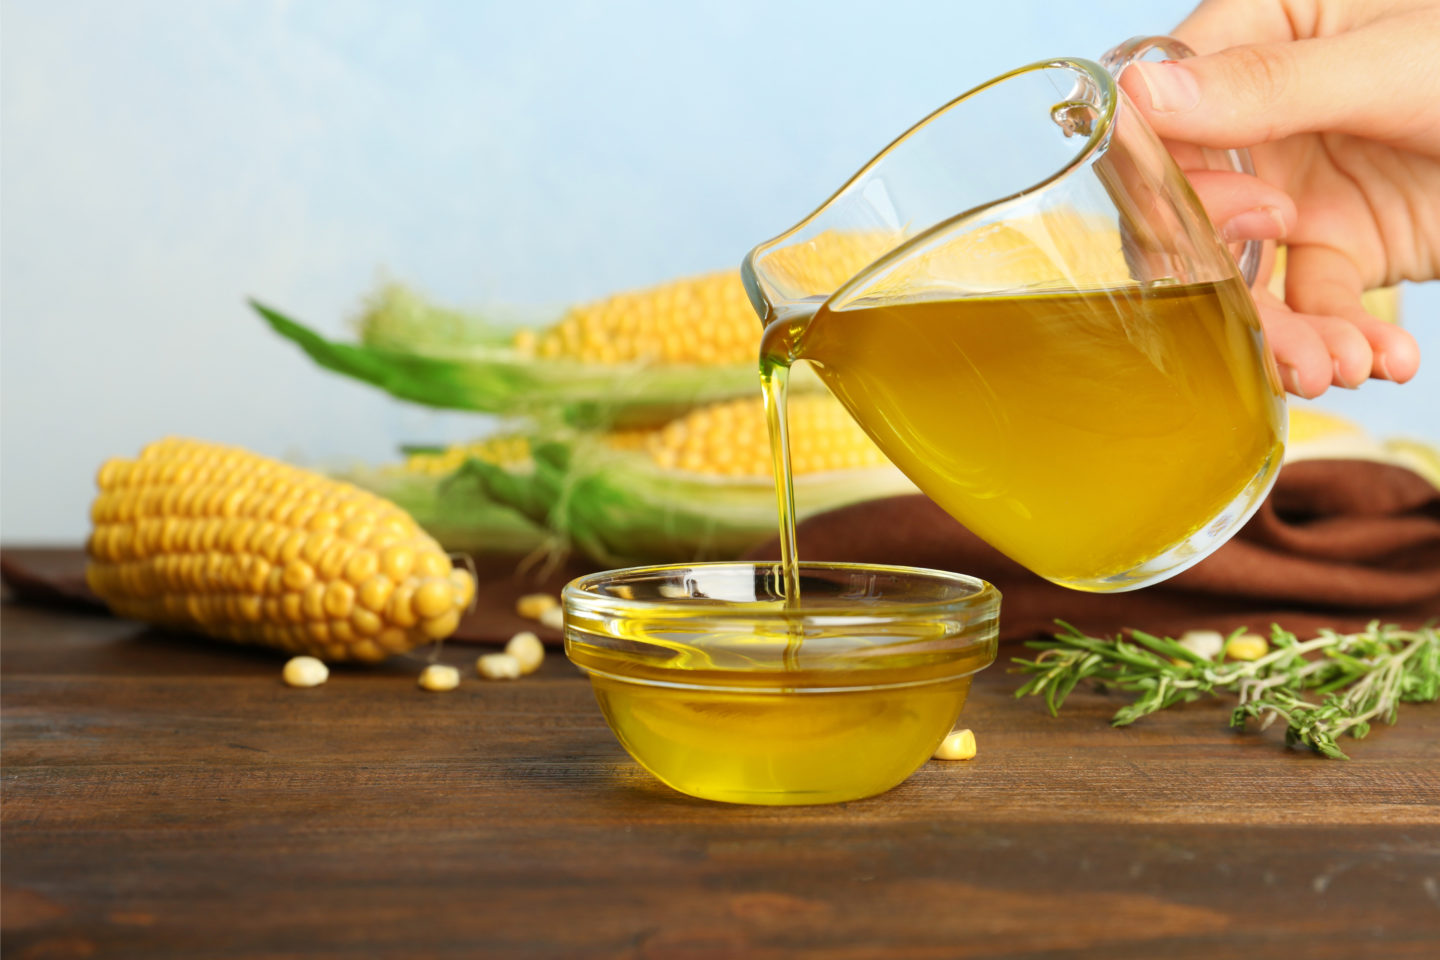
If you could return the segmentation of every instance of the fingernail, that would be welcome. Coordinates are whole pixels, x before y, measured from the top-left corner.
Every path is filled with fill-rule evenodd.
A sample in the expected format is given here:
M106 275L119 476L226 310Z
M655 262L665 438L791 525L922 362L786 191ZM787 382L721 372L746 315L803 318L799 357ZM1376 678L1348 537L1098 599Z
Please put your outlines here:
M1140 62L1133 65L1133 69L1137 70L1149 94L1152 109L1158 112L1181 112L1190 110L1199 104L1200 92L1196 78L1183 66L1172 61L1160 62Z
M1377 353L1374 358L1374 367L1378 372L1380 377L1384 379L1394 381L1388 368L1388 362L1385 353Z
M1342 375L1340 362L1337 358L1332 364L1333 370L1333 383L1345 389L1354 390L1358 388L1358 384L1353 383Z
M1281 379L1286 391L1304 399L1309 399L1301 389L1298 373L1294 367L1287 364L1278 364Z
M1228 220L1219 228L1222 238L1228 242L1280 239L1286 235L1286 226L1281 212L1275 207L1259 207L1239 213Z

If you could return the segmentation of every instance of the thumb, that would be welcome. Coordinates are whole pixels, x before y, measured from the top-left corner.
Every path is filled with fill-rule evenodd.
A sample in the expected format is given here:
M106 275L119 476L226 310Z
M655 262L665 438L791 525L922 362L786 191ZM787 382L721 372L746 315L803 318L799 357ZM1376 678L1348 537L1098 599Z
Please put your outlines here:
M1137 62L1124 74L1121 84L1160 136L1216 148L1250 146L1303 132L1334 131L1381 139L1400 139L1408 133L1403 125L1426 113L1440 97L1434 70L1404 70L1406 58L1397 54L1390 31L1366 27L1340 36L1237 47L1183 61Z

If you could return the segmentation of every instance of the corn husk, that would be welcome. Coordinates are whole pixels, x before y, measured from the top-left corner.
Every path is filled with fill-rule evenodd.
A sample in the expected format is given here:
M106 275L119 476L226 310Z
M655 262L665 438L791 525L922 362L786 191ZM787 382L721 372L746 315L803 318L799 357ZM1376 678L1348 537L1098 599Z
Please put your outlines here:
M536 441L531 469L507 468L478 459L468 460L453 476L476 481L492 502L505 505L553 533L560 548L577 550L595 561L609 566L733 558L777 536L776 490L769 477L720 477L660 468L640 452L613 449L594 437L581 437L566 442ZM795 479L797 519L859 501L917 491L911 482L893 466L798 475Z

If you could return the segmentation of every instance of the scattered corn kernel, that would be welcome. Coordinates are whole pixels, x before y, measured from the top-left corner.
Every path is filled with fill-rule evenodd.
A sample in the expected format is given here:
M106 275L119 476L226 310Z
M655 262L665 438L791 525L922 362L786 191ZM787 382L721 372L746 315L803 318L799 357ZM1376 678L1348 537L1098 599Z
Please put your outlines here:
M315 687L327 682L329 671L325 663L316 658L308 656L298 656L290 659L283 668L283 679L287 685L299 688Z
M1177 640L1180 645L1195 654L1209 660L1215 660L1219 658L1225 646L1224 636L1220 632L1211 630L1190 630L1182 634Z
M516 613L523 618L537 620L547 611L558 607L558 601L553 595L542 593L534 593L520 596L516 603Z
M523 631L514 635L506 644L505 652L515 658L520 665L521 672L527 675L536 671L544 660L545 654L544 646L536 635L529 631Z
M945 760L968 760L973 758L977 753L976 740L973 732L968 728L953 731L947 735L933 755L934 759Z
M1225 653L1227 657L1233 660L1253 661L1265 656L1269 649L1268 641L1264 637L1257 634L1243 634L1230 640L1225 647Z
M421 688L428 691L441 692L455 689L460 684L460 673L456 667L443 664L431 664L422 671L419 677L418 683Z
M556 630L563 630L564 623L563 610L557 606L544 611L538 618L541 625Z
M521 663L514 655L508 653L500 653L486 654L479 657L476 663L477 674L485 679L496 680L518 679L522 674Z

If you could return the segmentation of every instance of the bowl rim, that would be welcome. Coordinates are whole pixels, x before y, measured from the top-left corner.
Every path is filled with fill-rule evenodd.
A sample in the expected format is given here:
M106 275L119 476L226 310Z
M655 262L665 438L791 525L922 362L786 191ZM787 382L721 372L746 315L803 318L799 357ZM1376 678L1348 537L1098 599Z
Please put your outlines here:
M639 576L675 582L682 571L731 567L755 575L779 576L777 560L657 564L604 571L575 578L564 590L566 656L586 674L626 683L704 691L755 694L797 694L853 692L954 682L990 666L998 652L1000 590L982 579L949 571L884 564L814 561L800 563L801 571L876 572L912 578L923 578L965 588L962 594L945 600L887 601L834 608L800 606L788 609L772 600L757 602L662 597L636 600L595 592L595 584ZM755 623L813 626L829 634L818 650L818 659L808 664L789 661L790 647L784 647L779 661L769 659L748 665L677 666L662 651L689 650L696 654L741 653ZM954 626L941 635L896 636L883 646L861 643L887 622L946 621ZM619 652L637 670L615 673L591 652ZM643 636L613 629L616 623L644 624ZM929 658L928 666L908 661L917 656ZM802 657L809 642L794 650ZM676 630L686 635L684 641L675 639Z
M672 616L690 619L736 620L779 619L802 619L808 616L822 616L828 619L872 619L902 614L912 617L945 611L998 609L1002 594L993 584L974 576L934 568L858 562L800 561L798 566L802 574L807 570L831 570L877 573L935 579L972 588L974 592L947 600L881 600L874 606L851 609L807 608L802 597L800 606L764 611L733 601L686 598L684 604L672 599L629 599L595 592L590 585L623 577L700 568L779 568L779 560L729 560L640 565L585 574L570 581L562 590L562 607L568 608L572 602L583 604L587 611L617 616L629 614L664 619Z

